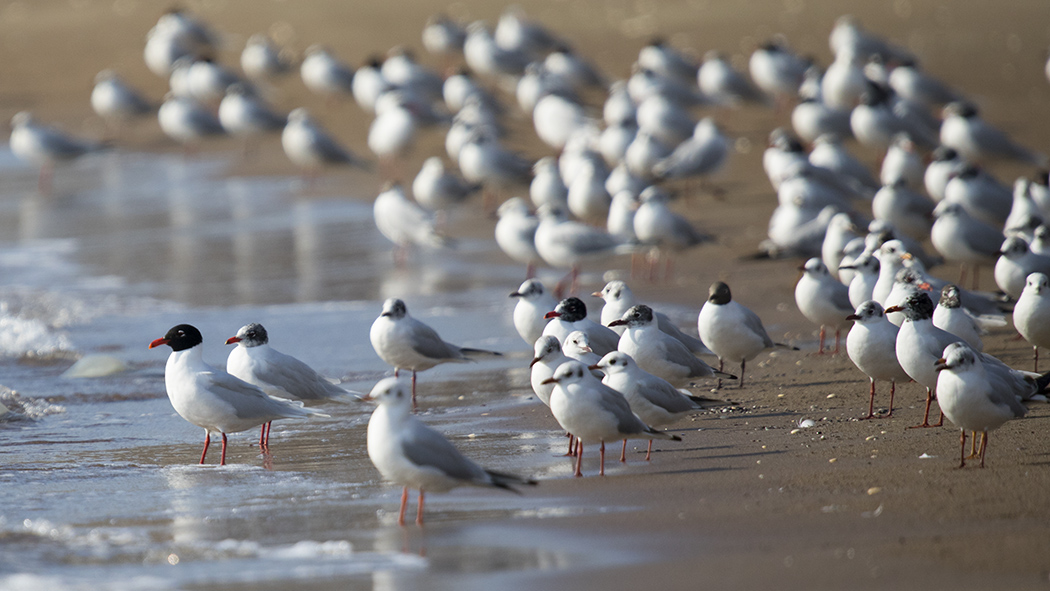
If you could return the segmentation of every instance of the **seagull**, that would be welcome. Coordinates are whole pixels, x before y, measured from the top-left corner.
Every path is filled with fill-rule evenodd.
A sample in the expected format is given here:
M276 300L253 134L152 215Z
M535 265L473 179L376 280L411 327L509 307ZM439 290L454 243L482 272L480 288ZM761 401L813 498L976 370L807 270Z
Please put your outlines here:
M465 485L500 488L516 492L512 485L536 485L534 480L487 470L465 457L439 432L427 426L412 414L406 385L395 378L385 378L375 385L366 399L373 400L378 404L369 421L367 431L367 450L370 459L384 479L403 486L398 525L404 527L409 488L417 488L419 492L416 524L423 527L424 492L445 492L455 487Z
M477 185L468 183L446 167L441 157L433 156L426 159L412 183L412 193L419 204L433 211L445 210L460 205L469 197L481 188Z
M526 264L526 278L532 278L535 273L535 266L542 261L535 244L535 237L539 222L538 218L532 214L524 200L519 197L512 197L500 205L497 211L498 220L495 227L495 239L497 244L505 254L516 261Z
M559 302L552 311L547 312L545 317L552 320L544 327L543 334L556 336L563 345L569 333L578 330L586 333L595 353L600 356L617 349L620 336L611 329L587 318L587 309L583 301L575 297L569 297Z
M932 317L934 326L951 333L967 343L977 351L984 350L981 335L987 333L982 324L992 321L973 317L961 304L961 296L960 289L952 283L942 287L940 299ZM1000 323L993 323L997 326L1005 326L1005 319Z
M606 221L606 229L610 234L626 243L634 243L638 241L634 228L634 220L637 209L641 203L637 194L629 190L621 190L615 193L609 193L613 196L610 203L608 217ZM634 260L632 255L632 269Z
M974 284L977 284L978 265L992 265L997 259L1004 237L998 229L976 219L969 214L962 205L945 200L939 203L934 212L936 219L931 229L931 242L936 250L949 262L957 262L964 266L971 265L974 270Z
M662 254L666 262L665 279L670 276L673 268L674 255L688 249L713 240L711 236L699 230L684 217L672 211L668 206L669 195L657 187L653 186L643 190L639 197L641 202L634 216L634 232L638 242L651 248L650 263L654 264L650 278L654 278L655 264Z
M443 92L444 78L436 72L418 63L415 59L412 51L402 46L395 46L388 53L386 58L383 62L380 70L384 78L393 86L409 95L421 97L429 101L443 100Z
M994 127L982 119L973 105L966 102L953 102L944 107L943 120L940 131L940 144L954 149L967 160L978 162L993 158L1009 159L1042 167L1047 166L1047 157L1014 142L1002 131Z
M606 175L604 167L590 160L583 160L568 188L567 203L569 211L580 221L597 225L607 220L612 199L605 187Z
M480 130L472 131L458 153L458 164L464 178L471 183L500 187L515 185L529 185L531 181L531 169L533 164L521 156L506 149L494 138Z
M605 231L579 222L569 220L565 212L560 208L543 205L537 210L540 220L535 237L537 251L543 260L554 268L569 268L572 281L570 293L575 292L576 284L580 265L589 260L617 254L626 254L633 250L631 246Z
M606 125L598 140L598 150L607 164L617 168L622 167L626 171L626 165L622 162L626 156L628 149L637 136L638 126L634 119L625 119Z
M342 62L325 47L318 45L312 45L306 49L305 56L300 66L300 75L307 88L314 93L332 98L353 95L352 89L354 76L353 68Z
M463 47L464 58L467 65L473 72L485 76L520 76L531 59L526 52L516 49L506 49L497 43L484 21L476 21L468 24L466 37Z
M671 424L688 412L697 411L720 401L684 394L667 381L641 369L628 354L617 351L607 354L588 368L602 370L605 375L601 382L622 394L629 404L631 409L645 424L655 427ZM652 438L647 448L646 461L651 460ZM620 460L625 462L626 438Z
M361 109L368 113L375 113L376 104L380 96L394 88L390 82L385 79L381 71L382 62L380 57L373 55L360 67L354 73L350 88L355 101Z
M608 85L606 79L598 70L595 65L589 62L565 44L556 47L543 61L544 68L559 84L577 90L581 90L588 87L605 89Z
M867 192L880 186L867 167L848 151L837 134L822 134L814 140L814 145L808 157L809 164L838 173L846 184L856 188L856 192Z
M724 370L725 360L740 361L739 387L742 388L744 384L746 361L753 359L764 350L785 345L774 343L763 326L760 318L753 311L732 299L730 288L726 283L720 281L713 284L709 290L709 296L698 315L698 331L703 341L708 344L719 358L719 371Z
M538 22L527 17L520 6L512 5L505 9L498 20L493 36L495 42L500 48L529 56L536 56L547 53L556 48L559 42L555 35Z
M203 105L193 98L176 96L169 93L158 111L158 120L161 130L170 138L187 148L205 138L225 134L225 130L216 116Z
M107 69L96 74L95 83L90 98L92 109L101 117L108 122L118 124L152 113L156 107L136 90L126 84L115 71Z
M543 331L549 320L545 315L557 306L558 302L555 298L538 279L531 278L525 280L516 291L508 296L518 299L512 314L513 323L518 333L527 344L532 345L543 335Z
M271 397L259 388L208 364L202 358L202 336L198 329L189 324L180 324L170 329L163 338L156 339L149 344L150 349L164 345L170 346L172 350L165 367L165 385L169 399L178 414L189 422L206 430L206 439L199 463L204 464L212 433L220 434L222 439L221 465L225 464L227 434L251 429L276 419L327 416L315 410L303 408L301 404ZM261 439L260 446L265 452L268 448L268 441Z
M287 123L287 116L279 114L270 109L259 97L253 95L247 86L236 82L228 87L226 93L219 106L218 113L219 122L227 133L233 136L246 138L283 130Z
M553 157L547 156L536 161L533 167L533 179L530 184L529 195L534 206L538 208L546 204L551 207L567 209L568 205L567 200L568 190L559 172L557 160Z
M75 138L50 127L38 123L28 111L21 111L12 118L12 129L9 143L12 153L21 160L40 167L39 186L42 190L48 188L55 163L73 160L89 153L101 150L103 145Z
M377 100L375 107L375 117L370 125L367 137L367 146L381 161L389 164L406 155L414 145L419 126L411 104L402 92L394 90L382 94Z
M534 356L529 365L530 369L530 383L539 400L549 407L551 394L554 388L554 383L547 381L562 364L573 360L564 354L560 341L554 335L545 335L539 337L534 343Z
M662 76L677 79L684 82L691 83L695 80L698 74L698 67L693 58L678 50L661 38L653 38L639 52L637 62L639 66Z
M960 95L946 84L923 71L914 60L908 60L899 64L890 72L888 82L895 92L904 99L922 104L930 107L960 100Z
M965 467L965 447L966 431L981 432L982 436L979 454L982 469L985 464L985 454L989 431L996 429L1012 418L1022 418L1028 412L1012 391L1000 389L994 379L990 379L984 363L976 352L966 343L957 342L948 345L936 363L938 401L943 413L960 429L960 468Z
M849 261L844 263L845 249L853 240L860 237L858 229L848 213L840 212L830 219L821 247L821 258L833 276L838 276L843 283L848 285L849 281L839 271L841 264L849 264L855 261Z
M805 97L794 107L791 113L791 122L792 128L801 139L811 143L816 141L819 137L827 135L844 138L852 138L853 133L850 124L850 111L832 108L822 102L818 97Z
M860 101L862 96L870 85L863 73L858 56L848 51L836 54L835 60L826 70L821 83L821 97L823 103L834 109L843 110L852 110Z
M724 106L737 106L742 103L756 103L763 104L768 102L768 98L747 78L732 67L725 55L717 51L712 50L707 52L699 69L697 77L698 85L702 93L711 99L717 104Z
M729 140L720 130L711 117L705 117L696 124L692 137L679 144L670 155L653 165L653 174L658 178L682 178L711 175L721 170L724 166L729 154Z
M796 55L782 43L775 39L759 47L752 53L749 59L749 73L756 86L766 93L780 100L797 96L809 64L808 61Z
M933 222L933 214L936 204L928 197L909 186L907 180L900 178L884 186L876 192L871 205L874 218L889 223L902 232L915 239L921 239L929 235Z
M660 142L672 146L677 145L692 135L696 125L695 121L687 110L680 104L663 94L654 94L639 103L636 117L639 129L639 135L644 132L650 135Z
M1026 284L1014 307L1013 314L1013 322L1014 326L1021 336L1032 345L1034 371L1038 371L1038 348L1043 347L1050 347L1050 280L1044 273L1033 273L1027 277Z
M883 185L891 185L902 179L906 181L908 187L915 190L922 189L925 170L922 158L914 141L905 133L897 133L890 144L884 157L880 171L880 180Z
M462 53L466 34L464 27L444 14L436 14L429 17L422 32L422 42L425 49L430 53L442 56L451 56Z
M210 59L206 58L194 61L189 66L186 76L186 80L190 96L203 103L210 105L216 103L222 99L231 84L243 83L236 74Z
M933 152L929 163L924 174L923 181L927 194L933 199L938 202L944 199L947 185L966 165L966 161L954 149L944 146L939 146Z
M850 321L845 318L854 311L849 302L848 288L830 275L827 268L819 258L815 257L809 259L799 270L804 272L795 288L795 298L798 308L807 319L821 327L819 340L818 355L823 354L826 329L830 327L835 329L836 337L835 354L839 352L841 330L849 327Z
M249 37L240 57L241 69L249 79L260 81L272 79L288 73L294 65L290 61L265 33L255 33Z
M281 135L281 141L285 154L293 163L306 171L313 173L326 165L349 165L368 171L371 166L340 145L319 126L304 108L299 107L290 112L288 116L288 122Z
M555 383L550 400L550 408L560 425L579 439L575 477L582 477L583 442L600 442L600 475L604 476L605 443L631 438L646 439L656 438L680 441L678 436L658 431L647 425L633 413L629 404L622 394L598 381L582 363L573 360L562 364L545 383Z
M850 265L840 266L840 268L852 271L853 275L848 286L850 303L858 307L864 302L873 298L874 288L879 278L880 262L875 256L863 254Z
M473 356L502 356L501 353L480 349L460 347L444 341L431 327L409 315L405 303L398 298L389 298L384 303L381 313L371 326L369 335L371 343L378 356L386 363L395 367L395 378L400 370L410 370L412 374L412 389L413 407L415 407L415 386L417 373L446 362L465 363L471 361Z
M874 409L875 387L876 380L891 381L889 410L885 416L892 416L896 381L907 382L911 379L898 362L896 351L896 344L899 328L887 319L882 306L873 299L861 303L853 314L846 318L855 321L847 336L847 353L852 362L870 378L869 414L861 419L870 419L875 417Z
M895 347L899 364L909 376L927 389L927 398L923 424L916 427L941 426L943 419L934 426L929 423L929 409L934 398L937 381L937 373L934 366L943 351L949 344L960 341L958 337L933 325L932 318L934 307L933 302L925 292L917 292L908 297L902 305L897 305L886 308L885 313L904 312L905 319L899 330Z
M994 276L997 286L1005 293L1012 298L1018 298L1025 287L1027 279L1032 273L1050 274L1050 256L1037 254L1031 251L1028 241L1024 238L1019 236L1009 236L1003 243L1000 249L1000 256L994 267Z
M677 386L685 386L697 377L714 377L736 379L736 376L714 369L696 356L678 340L659 330L650 307L642 304L629 308L622 318L610 323L610 327L623 325L627 328L620 337L617 350L630 355L641 368L668 381Z
M623 158L623 162L631 174L642 179L650 179L654 178L653 168L672 153L672 148L648 131L639 128L634 138L628 146Z
M601 312L600 320L602 325L608 326L615 320L622 318L627 311L640 303L628 285L620 280L612 280L605 285L601 291L592 293L592 297L601 297L604 302ZM662 312L653 311L659 330L678 340L694 354L714 354L702 340L682 332L670 317ZM611 328L621 336L626 329L624 324Z
M400 185L394 184L389 186L377 196L373 206L374 220L381 234L397 246L396 256L401 260L407 248L414 245L435 248L442 248L450 245L449 240L437 232L432 214L407 197Z
M273 349L269 344L267 331L260 323L250 323L239 329L236 335L227 339L226 344L237 344L226 360L226 370L229 374L259 388L271 396L283 399L310 401L336 400L342 402L351 402L361 397L360 393L348 391L321 375L302 361ZM260 439L268 445L270 423L266 422L262 427L265 431Z
M961 167L949 180L945 186L943 200L962 205L971 216L989 225L1003 227L1013 205L1013 192L988 173L973 165L967 165Z

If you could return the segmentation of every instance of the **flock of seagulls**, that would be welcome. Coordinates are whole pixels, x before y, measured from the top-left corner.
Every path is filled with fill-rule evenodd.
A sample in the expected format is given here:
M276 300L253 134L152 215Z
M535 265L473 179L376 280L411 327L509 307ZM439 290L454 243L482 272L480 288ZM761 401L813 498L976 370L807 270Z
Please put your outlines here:
M734 299L727 283L715 282L697 318L697 337L684 333L670 318L637 301L625 281L612 281L593 296L603 301L599 323L589 319L585 302L575 296L581 266L623 255L646 255L652 281L662 261L669 277L675 258L715 238L673 209L676 188L697 180L707 191L732 154L733 142L715 121L723 112L746 104L790 113L790 126L772 130L761 162L777 199L761 256L805 260L795 294L798 310L821 330L818 353L824 353L826 333L834 330L837 354L845 330L847 355L870 380L869 418L875 417L875 381L891 382L890 417L897 383L914 381L927 389L925 428L933 400L964 435L970 430L982 468L989 431L1026 412L1023 403L1042 398L1048 376L1012 369L982 350L981 334L1004 325L1011 308L1014 327L1035 349L1049 346L1050 200L1046 156L1018 143L982 116L967 95L923 70L913 54L867 31L849 16L839 19L829 37L835 60L824 69L776 39L753 50L745 74L715 50L699 61L658 38L642 48L626 79L612 80L557 34L513 7L494 26L433 17L422 31L423 46L447 66L443 73L429 68L400 46L355 68L321 45L310 46L298 64L264 36L251 36L236 71L215 61L217 34L186 11L166 12L147 36L143 56L150 71L169 80L171 90L158 107L109 71L98 74L90 105L114 127L155 113L163 133L186 147L223 133L254 142L278 133L287 158L307 174L343 164L377 172L390 182L374 200L375 223L405 261L409 247L448 248L456 241L442 232L441 213L462 206L478 194L496 215L495 242L510 259L526 265L526 280L514 293L513 325L533 351L530 385L569 437L577 477L582 475L583 444L599 444L603 475L605 443L630 439L654 440L679 438L657 429L712 402L687 391L702 379L735 380L744 388L746 363L777 346L756 314ZM164 382L172 405L185 420L206 430L203 463L212 434L222 435L224 464L227 434L261 426L260 447L268 450L268 424L275 419L323 416L308 403L365 399L379 403L368 427L368 454L384 478L404 486L399 521L403 525L409 487L420 489L417 522L422 523L424 493L466 484L506 488L535 482L482 469L412 414L417 404L417 373L441 364L501 354L449 344L395 298L385 302L368 336L378 356L396 371L366 395L350 392L269 346L265 328L248 324L226 343L237 344L224 371L203 363L199 330L179 324L149 346L171 346ZM296 70L308 90L333 102L352 100L372 119L366 142L379 166L351 152L301 107L284 114L265 102L264 82ZM43 187L54 164L112 146L65 135L22 112L12 120L11 150L40 168ZM928 266L959 263L979 287L979 267L993 267L998 294L966 290L928 275ZM422 129L444 130L446 155L430 155L410 184L397 182ZM533 161L505 145L509 117L526 117L550 154ZM985 164L1001 159L1032 169L1011 188L992 175ZM533 276L540 264L569 272L552 290ZM853 142L884 155L874 171L849 152ZM697 355L717 356L717 370ZM396 378L401 371L412 372L410 385Z

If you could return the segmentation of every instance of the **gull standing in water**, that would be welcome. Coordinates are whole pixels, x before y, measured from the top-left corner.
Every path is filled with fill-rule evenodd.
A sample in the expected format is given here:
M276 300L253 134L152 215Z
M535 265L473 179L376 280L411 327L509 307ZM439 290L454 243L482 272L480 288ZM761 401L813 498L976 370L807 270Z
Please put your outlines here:
M75 138L50 127L39 124L28 111L23 111L16 114L11 121L12 129L10 139L10 149L19 159L40 167L39 180L39 188L43 191L49 188L55 163L73 160L91 152L102 149L102 145Z
M461 454L443 435L422 423L411 413L410 398L404 384L394 378L386 378L376 384L366 399L376 401L378 406L370 418L367 430L367 450L370 459L384 479L403 486L398 522L398 526L404 526L409 488L417 488L419 492L416 524L423 526L424 500L425 492L445 492L455 487L465 485L502 488L517 493L511 485L535 485L536 481L485 469Z
M227 358L226 369L229 374L261 389L271 396L284 399L310 401L336 400L342 402L350 402L358 399L360 394L345 389L321 375L302 361L274 349L270 346L266 329L259 323L250 323L239 329L236 335L225 340L227 345L233 344L237 345ZM270 421L262 425L261 441L268 447Z
M411 376L413 409L416 405L416 395L415 388L417 372L432 368L436 365L448 362L465 363L471 361L472 356L502 356L501 353L486 350L460 347L444 341L434 329L409 315L404 302L400 299L390 298L385 301L381 312L370 328L370 341L378 356L385 362L395 368L395 376L402 370L411 370Z

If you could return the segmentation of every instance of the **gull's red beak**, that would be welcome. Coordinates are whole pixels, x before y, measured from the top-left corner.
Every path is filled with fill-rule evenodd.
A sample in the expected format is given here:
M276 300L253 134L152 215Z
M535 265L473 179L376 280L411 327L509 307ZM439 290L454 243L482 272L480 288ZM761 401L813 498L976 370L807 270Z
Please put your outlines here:
M227 345L238 343L242 341L242 339L236 336L234 336L229 338L225 341L226 346Z
M551 312L546 313L544 317L546 319L556 318L561 316L561 313L555 311L551 311Z
M160 346L169 344L169 341L165 338L160 338L155 340L154 340L149 344L148 348L151 349Z

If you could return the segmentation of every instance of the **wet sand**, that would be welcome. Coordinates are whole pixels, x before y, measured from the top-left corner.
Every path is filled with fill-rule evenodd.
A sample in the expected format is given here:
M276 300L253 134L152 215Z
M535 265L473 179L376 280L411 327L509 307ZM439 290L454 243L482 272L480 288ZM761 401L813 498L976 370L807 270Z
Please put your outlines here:
M831 588L1046 588L1050 566L1047 550L1050 407L1036 404L1026 419L1008 424L991 435L987 469L957 469L958 435L954 428L906 429L921 420L923 394L915 383L899 388L893 419L855 421L867 408L867 381L844 356L815 356L815 331L796 310L792 296L798 261L742 261L763 237L775 199L758 161L769 129L787 123L787 114L748 109L717 115L739 148L722 182L724 199L692 193L678 207L719 239L681 258L675 280L654 285L633 281L640 298L698 311L711 281L727 280L737 299L757 311L775 338L801 346L801 352L780 351L749 366L745 390L725 389L717 394L738 404L727 412L707 412L677 424L682 444L661 444L648 465L635 445L627 467L605 478L596 478L596 449L587 448L586 479L550 478L526 495L528 506L629 507L615 512L586 511L549 518L482 514L475 517L497 539L503 531L542 541L572 540L577 553L586 554L589 543L623 562L472 576L453 568L399 574L389 587L428 588L493 585L503 588L625 588L667 584L790 589ZM623 76L639 47L654 33L701 53L714 47L731 53L739 66L757 42L782 31L793 47L828 64L827 34L839 13L855 13L864 25L912 48L927 69L971 95L991 119L1027 145L1047 149L1050 86L1041 72L1050 38L1045 8L1036 3L798 2L523 3L527 13L569 36L610 75ZM0 42L8 59L0 61L0 120L24 108L69 130L98 136L103 132L86 102L95 71L114 66L132 83L159 97L165 86L141 64L141 40L163 8L146 2L11 2L0 8ZM419 48L419 32L426 15L445 7L456 16L494 20L503 6L465 1L450 7L422 2L378 4L319 2L300 7L284 3L212 2L185 5L231 35L225 58L233 58L249 34L271 27L298 51L316 40L352 62L399 43ZM275 102L283 109L305 104L360 154L369 120L353 103L332 108L306 93L294 75L273 88ZM495 408L506 430L551 431L557 426L521 381L510 390L520 403ZM350 192L368 201L381 186L377 176L332 172L315 191ZM230 174L294 174L275 140L261 147L256 161L234 165ZM1030 348L1004 328L987 339L985 349L1017 368L1030 366ZM132 150L174 151L151 121L132 128L119 144ZM517 120L509 143L533 157L546 153L528 134L528 121ZM492 224L469 214L455 221L450 231L486 238ZM441 148L441 133L430 132L404 169L414 173L420 160ZM431 556L442 556L433 538L454 539L456 524L439 519L431 528ZM205 152L230 153L239 148L233 141L220 141L201 147ZM1006 182L1027 170L1004 164L993 169ZM404 534L412 547L424 543L424 535L412 528ZM590 274L586 292L601 287L602 277ZM501 253L471 253L480 260L500 261ZM803 417L817 421L814 427L792 432ZM459 384L440 385L442 397L452 396ZM940 268L935 273L954 280L956 269ZM887 399L881 386L876 404L885 409ZM857 150L867 162L877 155ZM338 297L322 290L315 298Z

